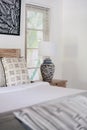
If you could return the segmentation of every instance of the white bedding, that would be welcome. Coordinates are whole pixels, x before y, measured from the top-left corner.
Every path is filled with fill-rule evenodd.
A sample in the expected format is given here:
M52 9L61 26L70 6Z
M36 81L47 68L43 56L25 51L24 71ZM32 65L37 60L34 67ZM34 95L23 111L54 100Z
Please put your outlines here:
M10 87L0 88L0 113L6 112L22 108L36 104L44 102L50 100L65 96L66 96L79 93L82 92L86 91L85 90L81 90L68 88L54 87L49 85L49 83L43 82L38 82L34 83L25 85Z

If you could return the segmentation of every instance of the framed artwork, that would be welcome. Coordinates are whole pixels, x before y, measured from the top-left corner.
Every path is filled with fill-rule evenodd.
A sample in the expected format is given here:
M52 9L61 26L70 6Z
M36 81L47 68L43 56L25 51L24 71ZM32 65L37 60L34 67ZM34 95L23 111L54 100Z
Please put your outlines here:
M0 34L16 35L20 35L20 20L21 6L21 0L0 0Z

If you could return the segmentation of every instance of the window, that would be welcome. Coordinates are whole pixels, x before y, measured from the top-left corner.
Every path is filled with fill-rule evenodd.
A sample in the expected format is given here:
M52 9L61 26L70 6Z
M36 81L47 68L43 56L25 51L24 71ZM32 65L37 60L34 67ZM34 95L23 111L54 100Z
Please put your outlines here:
M40 59L38 53L38 47L40 42L44 40L44 41L48 41L49 37L49 9L47 8L42 7L34 5L30 5L30 4L26 6L26 55L27 65L28 67L30 80L38 80L40 76Z

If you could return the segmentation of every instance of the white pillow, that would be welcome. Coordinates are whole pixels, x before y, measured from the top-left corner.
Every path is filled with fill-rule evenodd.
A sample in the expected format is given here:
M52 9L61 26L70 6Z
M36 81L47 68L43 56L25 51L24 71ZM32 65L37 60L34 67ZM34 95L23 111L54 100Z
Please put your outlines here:
M6 82L7 86L14 86L22 84L26 84L30 83L29 78L27 67L26 63L24 59L25 58L2 58L3 65L5 70L6 78Z

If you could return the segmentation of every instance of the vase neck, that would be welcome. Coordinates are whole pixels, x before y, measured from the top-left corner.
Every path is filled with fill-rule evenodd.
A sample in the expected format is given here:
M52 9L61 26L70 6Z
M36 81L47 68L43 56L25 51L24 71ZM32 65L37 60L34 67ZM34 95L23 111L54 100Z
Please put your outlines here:
M45 58L43 62L45 64L52 64L52 60L49 58Z

